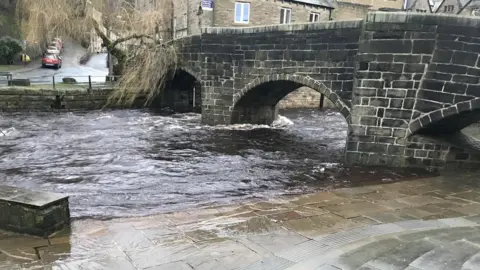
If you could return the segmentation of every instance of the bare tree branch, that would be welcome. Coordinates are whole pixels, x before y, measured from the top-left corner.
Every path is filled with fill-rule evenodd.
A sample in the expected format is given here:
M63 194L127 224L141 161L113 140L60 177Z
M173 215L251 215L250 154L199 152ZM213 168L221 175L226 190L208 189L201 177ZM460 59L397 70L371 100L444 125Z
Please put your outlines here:
M121 43L134 39L138 39L147 38L153 40L155 38L148 35L142 34L134 34L126 37L116 39L115 41L111 43L109 47L113 48L120 43Z

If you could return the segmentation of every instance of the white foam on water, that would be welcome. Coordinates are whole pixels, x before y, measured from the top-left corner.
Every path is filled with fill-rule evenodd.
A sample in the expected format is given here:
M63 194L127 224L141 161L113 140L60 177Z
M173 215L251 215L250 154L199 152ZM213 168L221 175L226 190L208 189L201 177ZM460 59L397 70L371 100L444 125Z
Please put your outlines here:
M97 119L95 120L104 119L108 119L113 118L113 115L111 114L104 114L100 116L94 119Z
M246 124L224 125L212 126L208 126L208 128L215 129L236 130L244 130L265 129L279 129L288 127L294 125L293 121L292 121L286 117L279 115L277 119L270 125L264 125Z
M278 118L273 122L271 126L274 128L283 128L288 127L294 125L293 121L292 121L286 117L279 115L278 114Z
M13 135L17 130L13 127L9 127L11 128L8 128L4 130L0 130L0 136L8 136Z

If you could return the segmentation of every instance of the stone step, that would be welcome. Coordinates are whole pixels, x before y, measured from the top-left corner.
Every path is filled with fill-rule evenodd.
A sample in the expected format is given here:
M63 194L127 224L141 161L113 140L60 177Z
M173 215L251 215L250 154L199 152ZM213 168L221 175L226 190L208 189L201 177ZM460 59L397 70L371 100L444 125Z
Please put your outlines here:
M467 260L462 266L461 270L475 270L480 268L480 252L478 252Z
M338 260L333 263L336 267L339 267L344 270L357 269L368 263L368 262L377 258L401 245L403 242L397 239L393 238L386 239L367 244L363 246L357 248L342 255Z
M409 265L421 269L449 270L457 269L461 269L464 264L474 255L480 251L480 247L477 245L467 241L459 240L447 245L440 246L426 253L415 260Z
M470 239L475 235L479 233L479 231L477 230L467 230L470 228L466 228L463 230L459 230L453 231L453 230L447 233L431 238L431 241L437 242L438 243L447 245L453 242L465 239Z
M402 243L396 247L369 261L364 265L361 269L369 267L375 269L402 270L409 266L410 263L436 247L435 243L425 240L420 240L406 243Z

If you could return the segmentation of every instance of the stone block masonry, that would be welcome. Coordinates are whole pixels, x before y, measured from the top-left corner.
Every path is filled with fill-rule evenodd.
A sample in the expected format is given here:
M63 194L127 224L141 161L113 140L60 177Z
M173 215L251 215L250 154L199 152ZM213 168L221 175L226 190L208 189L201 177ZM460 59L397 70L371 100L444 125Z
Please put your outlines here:
M371 13L365 21L360 39L352 102L352 119L347 148L346 159L350 163L442 168L449 167L477 167L479 163L478 155L471 153L477 151L474 140L465 140L466 135L460 132L465 127L477 121L480 117L475 104L469 101L480 97L480 91L476 91L480 69L476 66L478 58L480 40L475 36L480 34L473 28L480 24L478 19L467 20L454 16L434 16L403 14ZM455 147L462 143L462 148Z
M48 89L36 89L17 87L5 88L0 90L0 111L5 112L40 111L51 111L64 110L68 111L87 110L96 110L104 108L113 89L95 89L90 92L85 90L71 89L65 89L60 91L56 91ZM143 106L144 98L140 97L131 107L135 108L139 108ZM110 105L109 108L116 108L115 105ZM119 108L127 108L122 106L117 106Z
M0 228L5 230L45 237L57 231L62 229L70 224L70 214L68 202L68 196L53 193L34 191L8 186L0 186Z
M476 141L459 132L465 127L480 120L480 88L479 77L480 19L443 15L381 12L370 13L365 20L341 21L240 28L204 28L202 34L175 41L179 45L181 69L187 71L201 83L202 122L211 125L239 123L269 124L276 118L277 104L282 98L300 87L309 87L325 95L345 117L349 127L345 162L352 164L437 168L466 167L478 167L480 159Z

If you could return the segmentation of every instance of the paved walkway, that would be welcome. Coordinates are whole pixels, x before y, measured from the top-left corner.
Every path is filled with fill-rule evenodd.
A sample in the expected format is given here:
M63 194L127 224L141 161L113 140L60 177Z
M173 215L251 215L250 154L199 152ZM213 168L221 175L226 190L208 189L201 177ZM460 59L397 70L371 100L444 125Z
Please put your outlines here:
M336 269L450 269L480 269L480 187L479 174L441 177L389 184L347 188L295 197L286 197L234 205L209 207L149 217L111 220L107 221L91 220L74 221L71 232L63 232L45 239L4 233L0 235L0 269L170 269Z

